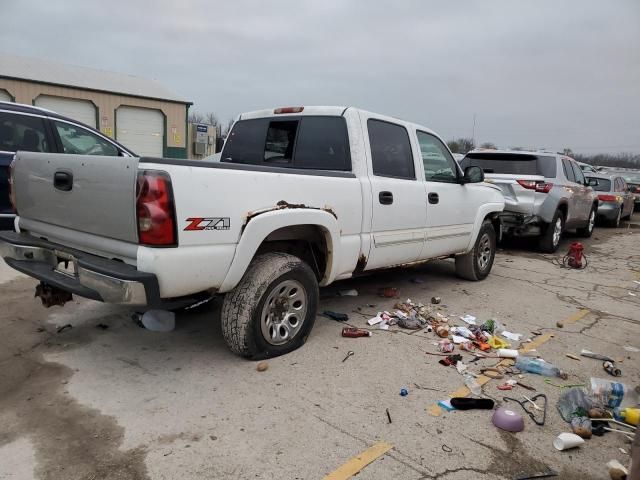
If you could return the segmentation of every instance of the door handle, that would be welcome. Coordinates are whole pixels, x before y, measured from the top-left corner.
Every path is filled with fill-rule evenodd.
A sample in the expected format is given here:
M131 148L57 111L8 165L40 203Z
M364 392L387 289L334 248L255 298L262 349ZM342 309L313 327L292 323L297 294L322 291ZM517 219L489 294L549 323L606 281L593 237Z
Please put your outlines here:
M54 179L53 183L55 188L62 191L71 191L73 186L73 174L69 172L63 171L56 171L54 174Z
M428 202L431 204L438 204L439 202L439 197L438 193L433 192L428 194Z
M383 191L379 193L379 200L380 204L385 205L391 205L393 202L393 196L392 192L387 191Z

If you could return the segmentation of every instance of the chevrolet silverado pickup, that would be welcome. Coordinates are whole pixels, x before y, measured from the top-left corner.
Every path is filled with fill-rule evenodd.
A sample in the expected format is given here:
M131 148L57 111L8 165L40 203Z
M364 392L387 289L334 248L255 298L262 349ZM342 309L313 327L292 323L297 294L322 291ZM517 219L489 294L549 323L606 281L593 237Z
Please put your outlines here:
M62 304L74 294L104 302L171 309L214 294L224 294L222 306L222 332L231 350L247 358L264 358L284 354L304 344L315 321L320 286L379 269L453 256L457 275L468 280L482 280L489 274L494 260L499 214L505 206L500 188L483 182L483 170L474 166L462 171L439 136L426 127L353 108L335 107L287 107L242 114L235 122L217 162L152 158L114 157L18 152L10 173L11 193L17 211L19 232L0 232L0 254L10 266L41 281L36 291L45 305Z

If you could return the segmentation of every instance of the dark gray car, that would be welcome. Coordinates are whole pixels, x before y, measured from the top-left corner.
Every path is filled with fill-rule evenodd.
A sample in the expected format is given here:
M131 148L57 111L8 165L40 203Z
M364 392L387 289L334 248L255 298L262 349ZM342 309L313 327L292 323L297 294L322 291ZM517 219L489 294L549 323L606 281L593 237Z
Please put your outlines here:
M587 178L593 186L594 190L597 192L599 201L597 213L598 219L606 222L609 226L618 227L622 219L631 219L634 209L634 193L630 189L622 176L616 175L589 174Z

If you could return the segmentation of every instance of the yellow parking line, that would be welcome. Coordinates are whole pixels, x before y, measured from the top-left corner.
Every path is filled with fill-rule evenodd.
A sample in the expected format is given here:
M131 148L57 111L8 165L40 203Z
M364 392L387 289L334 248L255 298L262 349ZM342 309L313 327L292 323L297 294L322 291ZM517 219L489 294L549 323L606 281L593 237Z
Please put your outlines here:
M360 472L362 469L394 447L390 444L385 442L380 442L375 444L368 449L356 456L352 458L343 465L331 473L324 477L324 480L345 480Z
M584 309L577 312L564 321L564 325L567 325L575 323L583 318L590 313L590 310L586 309Z
M539 336L519 350L520 352L525 353L532 351L550 340L555 335L551 334L545 334ZM472 392L465 386L464 386L449 394L449 397L466 397ZM427 408L427 413L432 416L440 416L443 412L442 408L436 404L434 404ZM482 386L490 381L492 378L484 375L479 375L476 379L477 383ZM503 359L495 367L506 367L513 364L513 359ZM574 322L585 316L590 311L586 310L587 313L584 314L576 320ZM578 314L574 314L570 319L576 316Z

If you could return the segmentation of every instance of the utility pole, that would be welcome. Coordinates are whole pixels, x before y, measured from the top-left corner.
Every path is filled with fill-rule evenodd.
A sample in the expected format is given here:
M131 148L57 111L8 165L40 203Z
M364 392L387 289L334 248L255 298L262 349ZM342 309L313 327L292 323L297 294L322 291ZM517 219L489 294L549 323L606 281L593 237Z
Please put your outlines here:
M476 115L474 112L473 117L473 123L472 140L475 147L475 137L476 119Z

